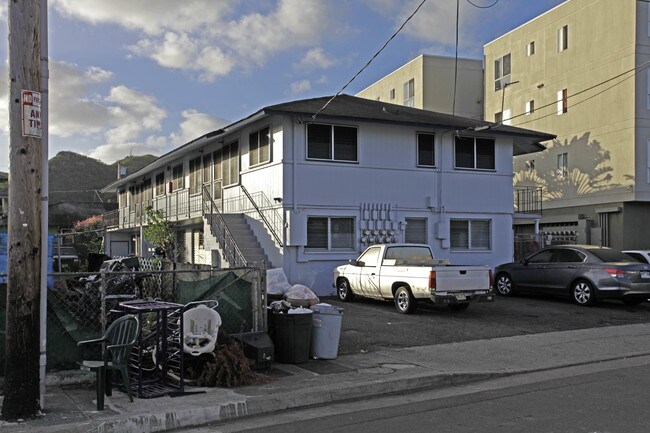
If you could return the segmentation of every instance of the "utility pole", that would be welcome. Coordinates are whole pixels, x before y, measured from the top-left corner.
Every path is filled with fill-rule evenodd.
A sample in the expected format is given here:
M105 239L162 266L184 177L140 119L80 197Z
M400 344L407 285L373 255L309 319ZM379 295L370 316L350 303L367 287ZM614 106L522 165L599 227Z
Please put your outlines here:
M40 36L41 7L39 0L14 0L8 2L9 44L9 136L10 140L9 153L8 277L7 291L4 399L1 416L8 420L32 417L39 412L39 316L41 273L41 255L46 251L47 239L43 240L41 235L42 187L41 109Z

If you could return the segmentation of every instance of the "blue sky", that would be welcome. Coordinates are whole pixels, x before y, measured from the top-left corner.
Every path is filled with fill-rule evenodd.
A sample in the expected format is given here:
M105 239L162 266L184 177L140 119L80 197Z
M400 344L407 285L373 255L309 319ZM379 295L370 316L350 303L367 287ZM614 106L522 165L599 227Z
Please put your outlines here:
M50 157L63 150L73 151L110 163L129 155L162 154L199 136L252 114L262 107L287 101L335 94L372 56L418 6L420 0L49 0L50 116ZM344 92L354 94L420 54L455 55L456 2L452 0L427 0L418 13L370 66ZM460 56L481 59L483 45L557 5L564 0L499 0L491 8L478 8L466 0L460 0ZM8 111L7 62L0 66L0 139L0 171L8 171ZM0 57L7 59L7 2L3 2L0 18ZM491 6L496 0L470 0L477 6Z

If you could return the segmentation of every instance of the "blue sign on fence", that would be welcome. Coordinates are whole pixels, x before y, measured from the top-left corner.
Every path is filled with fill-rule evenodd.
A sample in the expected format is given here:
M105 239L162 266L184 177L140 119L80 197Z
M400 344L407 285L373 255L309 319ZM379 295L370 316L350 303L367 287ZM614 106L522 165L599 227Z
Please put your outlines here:
M7 283L8 263L8 232L0 232L0 283ZM56 242L56 235L48 235L48 246L47 250L48 256L48 287L53 287L53 276L51 275L53 272L53 256L54 246Z

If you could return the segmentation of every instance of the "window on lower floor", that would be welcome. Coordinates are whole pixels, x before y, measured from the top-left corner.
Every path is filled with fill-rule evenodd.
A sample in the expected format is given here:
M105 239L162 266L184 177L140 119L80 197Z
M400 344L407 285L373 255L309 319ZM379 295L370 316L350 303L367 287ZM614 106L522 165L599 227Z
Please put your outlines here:
M405 242L410 243L427 244L427 218L405 218L406 225L405 234Z
M495 139L455 136L455 168L495 170Z
M487 251L491 249L491 220L477 219L450 219L450 245L452 250L476 250Z
M327 251L332 250L349 250L354 249L355 241L354 218L348 217L309 217L307 223L307 242L306 249Z

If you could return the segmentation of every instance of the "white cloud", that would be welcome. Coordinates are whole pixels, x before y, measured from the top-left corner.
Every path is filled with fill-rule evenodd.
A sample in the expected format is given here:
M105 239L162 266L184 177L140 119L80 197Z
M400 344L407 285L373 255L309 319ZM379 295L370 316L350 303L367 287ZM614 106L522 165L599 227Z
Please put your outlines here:
M151 136L147 138L147 144L160 147L176 147L195 139L205 134L219 129L230 124L227 120L218 118L198 111L194 109L186 109L181 114L183 120L179 126L179 129L168 136Z
M294 82L290 84L290 90L292 95L298 95L306 92L310 90L311 90L311 83L309 80L305 79L303 80Z
M293 66L300 69L326 69L336 64L337 60L332 58L326 54L324 50L319 47L308 50L304 57L297 63Z
M264 64L275 55L299 47L309 47L319 42L322 38L331 34L337 21L331 19L330 8L335 8L335 4L318 0L278 0L269 4L267 9L259 8L263 12L247 12L247 2L202 0L140 0L136 2L129 0L52 0L57 11L66 16L97 24L116 24L128 29L142 33L139 40L127 47L131 54L150 59L163 67L195 72L200 80L210 82L221 76L228 74L237 67L246 69ZM333 61L323 57L311 61L320 61L322 65Z

